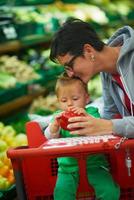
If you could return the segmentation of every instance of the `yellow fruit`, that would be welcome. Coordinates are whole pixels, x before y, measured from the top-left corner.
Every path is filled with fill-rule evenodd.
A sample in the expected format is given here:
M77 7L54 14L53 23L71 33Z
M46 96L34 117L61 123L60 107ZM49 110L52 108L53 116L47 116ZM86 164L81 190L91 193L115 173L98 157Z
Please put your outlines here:
M8 147L7 143L5 141L1 140L0 141L0 152L6 151Z
M5 157L7 157L6 151L2 151L4 152L0 152L0 159L3 163Z
M12 128L14 127L7 125L9 126L5 126L1 133L1 138L3 139L8 136L15 136L16 135L16 131Z
M9 168L13 168L12 167L11 161L7 156L3 158L3 164L9 166Z
M8 135L10 136L6 135L3 140L6 142L9 147L12 147L13 146L14 138L12 135Z
M1 159L0 162L0 168L4 166L4 163Z
M8 174L9 170L9 166L5 165L4 166L0 168L0 175L6 177Z
M27 140L27 136L25 134L21 133L17 135L16 136L14 139L14 143L15 141L16 146L24 146L28 144Z
M15 183L15 178L13 172L13 170L10 170L7 177L8 182L11 184Z

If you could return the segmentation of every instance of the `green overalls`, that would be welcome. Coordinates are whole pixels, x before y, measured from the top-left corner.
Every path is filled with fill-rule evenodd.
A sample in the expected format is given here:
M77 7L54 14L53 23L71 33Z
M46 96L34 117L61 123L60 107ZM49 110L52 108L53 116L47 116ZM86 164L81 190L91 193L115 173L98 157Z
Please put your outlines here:
M88 156L87 161L87 177L90 184L94 189L96 197L97 200L119 200L120 192L119 186L115 183L109 171L108 167L108 163L105 157L105 155L101 154L94 154L96 155L92 155ZM62 158L58 158L58 166L59 164L57 179L56 185L54 191L54 200L76 200L76 194L78 186L79 180L79 169L78 164L76 159L72 157L60 157ZM87 113L94 117L99 118L100 116L98 112L98 109L93 107L89 107L85 109ZM75 137L77 136L71 135L68 131L61 129L60 133L63 138L71 137Z

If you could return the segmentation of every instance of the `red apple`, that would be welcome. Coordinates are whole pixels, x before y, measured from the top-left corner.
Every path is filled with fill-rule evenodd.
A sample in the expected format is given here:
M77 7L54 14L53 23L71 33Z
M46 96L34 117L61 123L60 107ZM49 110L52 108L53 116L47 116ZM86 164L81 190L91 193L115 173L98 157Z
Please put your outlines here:
M81 129L79 127L77 128L73 128L71 129L67 128L67 127L70 122L69 121L68 122L69 118L73 117L84 116L84 114L80 114L74 113L74 112L70 110L71 111L66 111L62 113L62 115L58 118L57 119L60 126L62 128L66 130L67 130L71 131Z

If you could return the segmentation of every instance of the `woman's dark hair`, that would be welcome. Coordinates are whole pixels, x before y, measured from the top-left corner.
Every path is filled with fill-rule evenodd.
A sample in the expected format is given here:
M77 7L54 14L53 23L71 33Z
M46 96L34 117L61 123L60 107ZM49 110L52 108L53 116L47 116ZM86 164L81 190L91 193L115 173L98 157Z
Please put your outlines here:
M104 45L104 44L99 38L97 34L94 29L90 26L90 24L79 19L78 19L71 18L67 20L56 33L52 41L51 46L50 59L54 62L56 62L56 58L59 56L63 56L68 53L69 53L72 55L79 55L77 56L83 55L83 48L84 44L90 44L95 50L100 51L103 49Z

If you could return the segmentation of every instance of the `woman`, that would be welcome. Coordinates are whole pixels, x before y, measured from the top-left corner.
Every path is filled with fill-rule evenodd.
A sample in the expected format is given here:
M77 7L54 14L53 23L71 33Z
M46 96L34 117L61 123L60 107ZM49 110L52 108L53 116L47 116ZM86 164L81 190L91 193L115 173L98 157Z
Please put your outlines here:
M70 118L70 123L67 128L81 127L80 131L72 131L71 134L90 135L102 135L112 133L122 136L129 137L134 137L134 90L133 86L134 82L134 31L130 26L126 26L118 30L109 40L107 45L101 41L96 33L89 24L78 19L71 19L66 21L63 25L54 36L51 47L50 59L63 65L69 77L75 76L80 78L86 83L97 73L101 72L102 81L103 87L103 92L104 106L103 119L96 119L90 116Z

